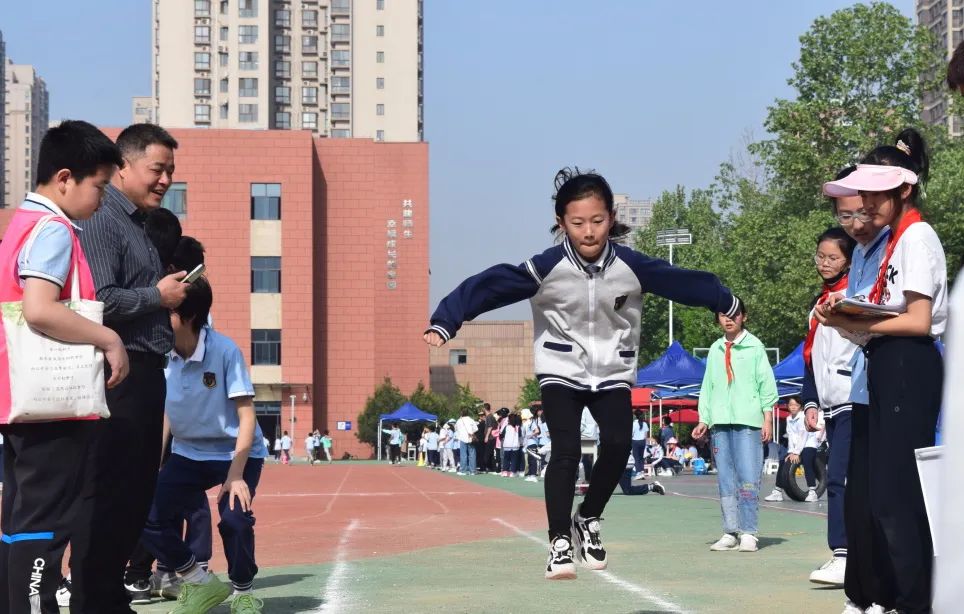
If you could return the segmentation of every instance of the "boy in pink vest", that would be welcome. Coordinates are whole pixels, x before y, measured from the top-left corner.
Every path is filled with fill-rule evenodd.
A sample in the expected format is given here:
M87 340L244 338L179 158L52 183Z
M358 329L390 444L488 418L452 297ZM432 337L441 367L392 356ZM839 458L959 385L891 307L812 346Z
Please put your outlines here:
M69 299L72 276L77 274L81 298L96 300L94 283L72 221L90 217L98 208L105 188L122 159L116 146L92 124L79 121L66 121L47 132L40 146L36 192L29 192L13 216L0 244L0 302L22 301L25 321L36 331L65 342L91 344L103 350L111 371L106 385L111 388L121 382L128 372L128 357L118 334L69 310L61 301ZM61 562L84 476L87 451L96 418L35 422L10 423L11 392L6 341L0 327L0 432L4 437L3 455L6 472L0 519L0 611L12 614L59 613L55 594L61 579ZM43 217L57 215L40 230L30 250L23 249L34 227Z

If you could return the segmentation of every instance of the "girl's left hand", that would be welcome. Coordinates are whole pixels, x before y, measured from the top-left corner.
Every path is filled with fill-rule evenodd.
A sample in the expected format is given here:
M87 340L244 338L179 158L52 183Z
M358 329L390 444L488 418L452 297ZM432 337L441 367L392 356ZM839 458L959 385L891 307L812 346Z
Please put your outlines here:
M824 304L817 307L814 311L814 316L821 325L837 328L842 328L848 330L855 330L854 322L853 318L847 315L833 312L829 304Z
M249 511L251 504L251 498L250 491L247 484L244 480L239 478L233 480L230 476L227 481L222 485L217 497L218 502L224 496L229 496L229 509L234 510L234 505L235 497L237 497L240 503L242 512Z
M763 443L767 443L771 440L772 430L772 426L769 421L765 421L761 430L761 439Z

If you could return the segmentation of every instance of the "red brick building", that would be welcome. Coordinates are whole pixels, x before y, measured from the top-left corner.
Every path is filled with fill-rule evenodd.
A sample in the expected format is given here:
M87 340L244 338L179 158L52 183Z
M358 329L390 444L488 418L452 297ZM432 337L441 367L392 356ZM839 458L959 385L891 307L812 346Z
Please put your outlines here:
M372 451L355 438L357 417L374 388L387 376L407 394L421 381L429 385L429 351L421 339L428 312L428 146L424 143L379 143L363 140L313 138L310 132L182 129L170 131L181 145L176 153L175 184L169 191L164 204L180 215L185 233L197 237L206 247L207 272L215 293L213 312L214 327L235 339L250 362L259 419L269 439L277 426L291 432L293 414L296 453L303 455L301 442L309 428L330 429L337 457L346 452L365 458ZM5 228L10 211L1 211L0 228Z

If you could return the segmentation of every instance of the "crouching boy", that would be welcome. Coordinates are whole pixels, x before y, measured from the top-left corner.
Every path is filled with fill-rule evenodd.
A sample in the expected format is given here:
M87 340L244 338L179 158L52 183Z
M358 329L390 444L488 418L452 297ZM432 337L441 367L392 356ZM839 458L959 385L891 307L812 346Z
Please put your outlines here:
M203 276L191 285L184 302L169 315L175 335L175 347L166 370L167 386L164 433L172 438L172 453L160 472L151 511L143 535L144 543L163 566L176 570L183 583L174 614L194 614L207 612L229 597L232 589L200 566L184 540L182 530L183 513L200 493L221 484L217 498L220 520L218 526L228 564L228 574L235 593L230 607L232 614L255 614L261 612L262 603L251 594L253 579L257 571L254 554L254 517L251 507L267 452L262 433L256 421L252 401L254 390L242 353L234 342L206 325L212 301L212 290Z

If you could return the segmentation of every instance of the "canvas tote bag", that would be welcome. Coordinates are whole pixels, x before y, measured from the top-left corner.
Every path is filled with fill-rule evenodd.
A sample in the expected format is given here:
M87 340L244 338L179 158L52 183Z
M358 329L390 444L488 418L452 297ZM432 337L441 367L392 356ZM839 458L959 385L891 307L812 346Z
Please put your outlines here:
M90 344L68 343L53 339L31 328L24 319L22 301L0 303L8 359L11 394L10 423L18 423L96 417L109 418L105 394L104 356L101 350ZM102 325L103 303L80 298L78 256L75 252L72 256L71 299L62 302L73 312ZM28 255L42 227L58 216L48 215L39 220L29 235L24 248Z

